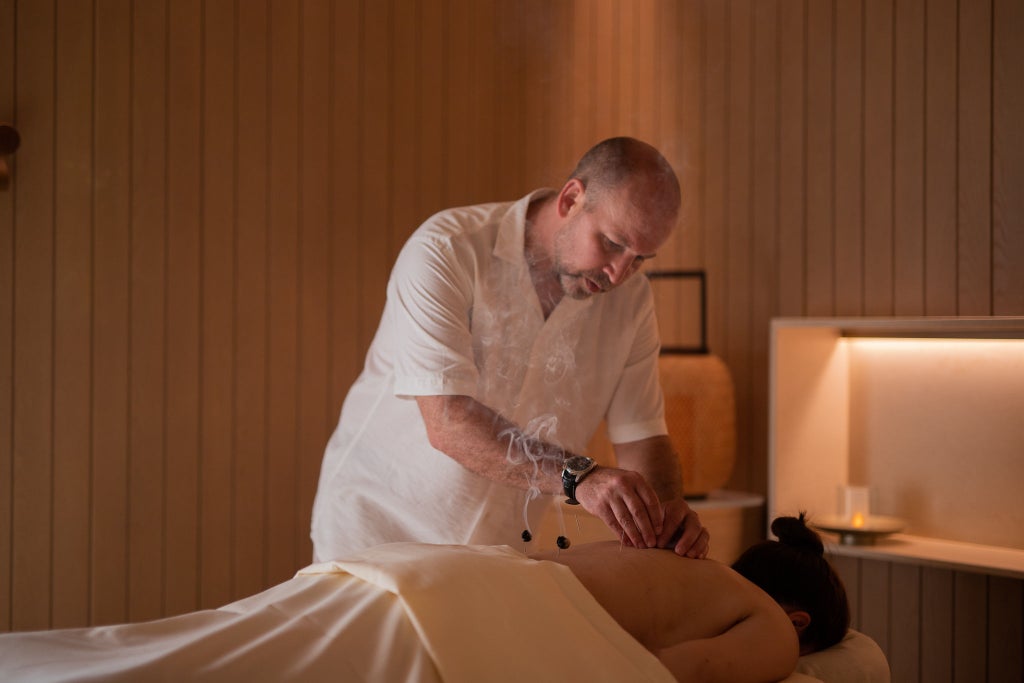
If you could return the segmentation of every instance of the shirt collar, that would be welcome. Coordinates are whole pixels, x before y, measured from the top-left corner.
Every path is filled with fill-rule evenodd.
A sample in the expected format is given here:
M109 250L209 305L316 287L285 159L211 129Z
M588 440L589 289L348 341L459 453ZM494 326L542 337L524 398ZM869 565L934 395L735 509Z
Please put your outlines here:
M493 253L495 257L510 262L524 262L526 217L529 206L531 202L554 194L557 191L549 188L542 188L533 191L515 202L503 218L499 228Z

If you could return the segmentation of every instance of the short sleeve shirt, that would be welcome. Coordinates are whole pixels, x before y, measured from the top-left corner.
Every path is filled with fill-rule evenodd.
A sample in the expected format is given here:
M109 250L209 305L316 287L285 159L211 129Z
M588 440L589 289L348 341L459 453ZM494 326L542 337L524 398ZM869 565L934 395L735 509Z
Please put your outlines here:
M312 535L317 559L326 560L347 552L389 541L502 544L514 543L529 520L529 494L479 477L430 446L414 396L465 395L479 400L530 434L574 452L583 452L601 420L605 418L612 442L628 442L666 433L657 362L659 346L652 294L646 278L634 276L612 291L580 300L564 297L545 320L524 256L526 213L530 202L552 191L541 189L517 201L445 210L426 221L405 244L390 276L384 312L362 373L347 395L338 426L326 449L314 511Z

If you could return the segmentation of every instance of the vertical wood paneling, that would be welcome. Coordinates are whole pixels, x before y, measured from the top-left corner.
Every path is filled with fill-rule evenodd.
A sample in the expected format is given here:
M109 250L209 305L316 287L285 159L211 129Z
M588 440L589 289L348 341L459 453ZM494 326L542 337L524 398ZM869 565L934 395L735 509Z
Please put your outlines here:
M833 313L835 275L835 229L834 220L835 166L834 91L836 84L833 77L835 65L834 44L835 21L832 3L812 2L807 4L806 159L807 169L806 192L806 218L807 224L804 268L806 272L805 315L829 315Z
M594 57L595 25L598 12L595 3L585 0L573 2L572 13L572 31L568 45L571 63L575 66L574 78L570 81L570 90L566 99L568 128L565 133L568 137L573 150L583 150L593 143L596 137L595 131L598 112L595 106L595 91L593 84L596 79L596 65Z
M995 0L993 10L993 82L992 86L993 166L992 190L993 214L992 242L993 248L993 315L1007 315L1024 310L1024 230L1021 226L1024 209L1024 196L1020 191L1024 174L1024 132L1019 123L1024 119L1024 76L1020 67L1024 60L1024 6L1017 0Z
M992 311L992 213L991 198L992 176L992 53L991 36L992 8L990 2L960 2L959 7L958 42L957 115L957 266L956 271L957 293L957 314L962 315L989 315Z
M624 21L623 30L629 33L633 56L632 73L624 75L623 80L631 85L626 101L632 105L630 124L625 130L645 141L662 139L659 128L660 101L662 94L658 77L658 53L660 46L657 32L652 30L659 23L656 19L656 8L654 0L643 0L629 4L631 20L627 25ZM633 74L651 74L646 78L636 78ZM553 101L557 102L557 97L552 97Z
M955 612L953 631L953 680L958 683L987 680L988 675L986 638L987 630L982 626L988 623L987 578L980 574L957 572L954 577L954 592L953 601Z
M953 572L949 570L930 568L921 569L921 650L920 681L925 682L945 683L952 680L953 655L954 599Z
M174 502L165 519L164 559L165 567L165 611L174 614L198 608L200 596L199 538L200 518L200 293L201 147L202 95L200 74L202 54L200 5L197 0L168 2L167 27L168 62L167 73L167 205L166 362L167 415L166 500Z
M733 373L738 422L749 424L751 417L752 376L750 354L753 224L753 110L753 4L745 0L738 0L729 4L727 25L729 109L725 155L727 169L724 256L724 272L729 281L725 291L725 334L721 352ZM753 485L748 461L735 471L734 480L745 490ZM752 447L749 430L737 430L737 451L749 452Z
M674 234L674 266L690 269L698 268L703 263L705 214L704 141L702 133L705 125L703 104L705 41L702 5L693 1L681 3L666 2L663 6L664 17L661 21L663 54L661 73L663 94L661 119L662 147L678 174L682 193L681 221ZM680 63L678 77L664 66L674 63Z
M415 168L419 181L416 195L423 209L421 220L444 208L447 189L447 179L438 167L439 160L444 158L447 140L445 136L444 124L448 106L443 94L446 89L445 83L448 76L445 59L448 32L443 13L435 10L433 4L425 3L419 7L419 30L415 44L420 74L417 94L421 104L421 116L418 126L418 154L415 160ZM509 135L512 131L502 130L503 113L515 106L508 98L503 98L498 114L497 130L499 135ZM496 72L499 82L509 82L500 72ZM497 60L504 65L507 57ZM501 42L496 49L501 49Z
M860 563L860 578L858 599L859 629L874 639L885 652L890 652L890 617L892 596L890 588L891 584L891 565L887 562L863 559Z
M329 374L330 387L332 392L333 420L337 419L345 394L359 372L365 350L361 344L359 329L359 302L361 295L358 264L359 196L359 151L360 130L350 123L357 120L360 103L358 95L359 74L362 65L358 41L346 35L350 27L359 25L359 8L357 3L336 3L333 7L332 39L330 140L331 160L331 231L329 235L331 260L331 310L328 324L332 357ZM440 150L440 137L437 131L440 113L424 105L417 134ZM424 150L416 160L417 176L427 182L441 179L435 166L439 153L432 147ZM440 63L433 54L422 62L433 67ZM428 15L417 5L418 17L425 22ZM429 31L420 36L425 42Z
M652 111L647 118L656 129L663 120L674 121L681 105L680 90L683 86L685 62L681 55L682 40L678 39L682 29L674 7L662 2L656 9L660 18L659 23L649 25L658 29L648 38L653 47L649 53L652 60L649 70L652 76L650 90L656 94L648 97ZM686 258L683 242L692 232L692 205L691 185L684 176L686 169L681 160L679 135L666 136L655 130L640 135L644 140L666 139L659 149L676 170L682 192L682 204L675 229L670 232L668 240L658 250L656 258L644 267L660 269L681 267ZM655 308L666 312L657 316L657 323L664 345L680 339L684 329L682 312L684 302L678 287L661 288L654 286ZM666 71L657 67L665 61L678 65L678 82L667 77ZM686 119L680 115L678 123L683 124ZM654 10L649 5L644 11Z
M445 81L445 100L448 104L445 126L446 151L442 168L449 183L449 192L445 199L446 203L453 205L464 205L472 203L473 187L472 169L470 168L472 131L476 118L473 111L473 91L469 88L471 64L471 2L467 0L449 0L445 5L445 23L448 33L445 62L447 77ZM526 97L525 106L538 106L544 102L544 97ZM539 81L535 86L540 90L546 85ZM545 126L538 126L538 134L545 130ZM535 113L536 120L541 120L541 114ZM376 102L369 102L368 106L375 107ZM530 160L536 165L540 161Z
M390 108L387 84L391 73L392 45L390 41L391 7L387 3L364 3L360 39L363 67L360 73L359 95L361 106L359 117L360 140L359 153L361 198L359 204L359 280L362 290L359 326L361 348L367 348L376 329L383 305L387 277L390 271L392 248L390 241L393 217L388 194L388 161L392 153L390 133ZM455 197L465 191L461 181L454 181L461 187L450 189ZM452 170L445 159L439 169L449 175ZM454 152L450 146L445 151L446 155ZM381 227L386 238L380 239ZM449 108L448 117L454 113Z
M834 109L834 162L835 166L834 229L835 238L834 271L834 315L859 315L863 313L864 265L864 95L863 91L864 69L864 7L861 0L835 3L835 21Z
M749 287L751 302L749 325L750 369L767 365L769 337L762 332L768 329L777 298L774 285L777 281L778 207L779 186L777 173L779 120L778 116L779 14L777 2L763 1L753 5L754 46L753 55L753 128L752 231L749 248L751 262ZM767 405L768 387L768 373L750 372L750 428L746 431L753 436L767 433L767 411L756 410L756 406ZM767 455L763 450L747 446L750 457L744 460L749 471L746 486L747 490L765 490L767 486Z
M593 45L594 52L591 58L595 62L594 80L591 84L599 107L605 103L612 103L612 107L606 111L598 111L594 121L594 141L601 140L621 133L623 124L619 107L614 105L620 100L619 59L629 55L622 55L618 15L621 5L613 0L595 0L594 40Z
M921 577L922 569L916 565L893 563L890 570L890 616L888 657L893 680L902 681L920 681L921 632Z
M893 35L893 4L888 0L864 0L864 126L863 137L864 171L863 191L864 247L863 262L864 314L874 316L892 315L893 309L893 209L894 205L893 168Z
M610 19L614 22L617 41L615 66L616 70L615 79L617 94L614 120L617 134L633 131L638 124L638 103L636 97L639 79L632 78L633 74L638 73L638 55L635 32L637 10L641 5L640 1L631 3L618 3Z
M658 81L652 88L657 110L651 118L656 129L644 134L646 141L662 141L657 145L677 173L681 190L681 207L677 225L650 265L653 269L696 269L701 261L702 181L700 172L701 138L701 81L703 45L700 6L694 3L676 3L660 1L650 9L656 14L645 20L658 29L653 38L652 71ZM694 339L699 323L694 297L685 295L686 289L667 284L654 288L659 315L658 322L664 344ZM677 64L676 71L665 69L666 64Z
M807 167L806 135L807 17L802 4L783 1L780 5L780 30L778 91L779 105L778 210L779 214L777 255L778 295L774 311L776 315L798 316L804 313L805 291L806 197Z
M662 121L674 121L681 106L680 92L687 78L692 78L692 73L686 74L687 61L681 55L683 26L676 11L676 6L665 2L656 2L647 9L658 17L646 19L657 30L649 37L652 44L650 73L654 76L651 89L658 94L650 98L652 110L650 118L657 130L653 135L648 134L642 139L651 140L662 139L661 152L676 170L681 189L682 202L676 227L659 250L655 261L644 267L649 268L680 268L685 261L686 257L683 241L692 234L692 181L681 158L678 135L665 136L659 128ZM680 339L683 332L683 318L684 302L677 287L661 291L654 287L655 308L666 312L657 318L663 344ZM666 78L663 70L656 68L659 63L672 63L677 65L679 77ZM681 127L687 119L679 113L678 121ZM685 230L688 224L691 230Z
M957 144L957 0L928 0L926 13L925 40L926 59L925 110L925 258L925 313L929 315L956 315L957 237Z
M34 106L16 119L22 136L37 142L34 155L18 155L18 197L15 207L14 263L13 386L27 388L13 395L12 463L12 537L11 588L12 626L17 629L45 628L51 617L50 573L52 562L50 531L53 517L51 478L53 474L53 438L52 433L53 377L54 225L54 79L54 6L40 4L17 11L16 102L32 102Z
M474 201L491 201L494 197L503 195L506 190L500 188L499 179L503 174L495 161L502 139L498 132L498 113L504 103L504 92L494 75L496 67L497 55L493 48L493 33L497 16L497 7L492 3L473 3L471 36L472 54L470 77L475 93L476 130L477 142L473 149L470 166L475 176ZM556 146L570 147L570 141L565 136L557 138ZM403 239L412 231L416 224L404 226ZM566 3L561 3L558 7L564 11L572 11Z
M56 6L56 79L54 237L54 296L53 527L52 623L56 626L73 626L89 621L88 574L74 569L89 565L89 459L81 456L80 444L90 442L91 348L89 341L91 322L91 264L92 224L85 218L91 215L92 165L92 101L90 85L93 73L92 50L92 7L84 3L64 3Z
M827 558L841 578L845 588L851 612L851 628L860 629L860 563L858 559L842 555L831 555Z
M886 653L894 681L918 681L922 683L941 683L945 681L1015 681L1021 678L1024 662L1020 645L1024 640L1024 580L909 564L839 556L829 558L846 585L852 616L851 627L871 636Z
M299 230L300 314L298 332L300 340L299 357L299 415L297 447L298 463L294 536L297 541L293 562L297 568L310 561L312 549L308 536L310 525L310 492L316 488L321 452L331 432L327 401L329 393L324 368L328 365L327 316L328 248L329 162L326 144L329 123L328 98L330 85L323 65L329 62L330 35L329 6L325 0L304 3L302 20L302 134L301 197Z
M596 141L591 140L581 149L576 148L565 131L564 107L568 106L573 81L576 77L576 69L571 60L571 44L574 28L573 5L569 3L545 3L541 2L536 17L550 26L550 30L538 34L534 37L553 41L550 62L539 67L551 74L548 85L541 96L548 102L544 128L550 128L545 163L539 175L533 178L529 188L544 186L560 188L573 168L578 157ZM474 88L482 93L500 90L492 80L479 78L480 72L474 71ZM480 195L486 197L505 196L504 181L496 178L490 194ZM482 51L486 46L479 34L481 24L477 23L476 40L478 59L483 57ZM477 132L484 140L493 135L487 125L482 125ZM652 72L647 80L655 80ZM484 3L475 3L479 8Z
M895 4L894 87L894 228L893 247L894 269L893 313L897 315L924 315L924 11L923 0L906 0Z
M724 317L726 280L724 258L726 202L725 189L726 167L722 155L726 142L726 124L728 113L726 83L728 78L725 3L712 3L703 5L703 20L705 36L703 110L704 169L703 198L705 217L704 266L707 272L707 302L708 342L712 351L721 354L726 338L726 326Z
M526 86L524 72L527 57L525 51L520 49L521 42L519 35L524 10L521 3L500 3L496 12L496 48L498 52L498 67L495 72L497 81L507 85L507 90L498 114L497 129L499 135L510 143L499 148L497 160L514 195L524 193L531 184L525 176L526 155L519 152L511 141L523 141L527 139L527 125L525 119ZM444 92L444 84L449 76L447 71L448 61L443 46L447 43L449 34L444 23L434 24L434 32L421 34L423 41L432 47L440 40L440 49L445 58L439 62L444 72L440 80L440 92ZM447 107L442 98L438 98L443 117L447 115ZM447 187L442 184L442 198L447 194ZM424 87L424 93L432 92L429 87Z
M134 6L132 33L132 195L131 232L132 255L130 318L131 367L129 444L128 615L131 620L155 619L163 614L163 539L154 529L163 529L166 504L164 497L164 395L165 320L166 164L166 8L163 2Z
M1024 582L1004 577L993 576L988 579L988 648L987 657L990 681L1015 681L1024 680L1024 650L1021 646L1024 642Z
M396 237L409 235L424 218L418 186L419 169L416 162L419 150L417 144L423 133L418 129L422 114L421 85L418 66L421 60L416 47L420 28L419 22L420 2L403 5L403 9L394 12L393 39L396 45L410 45L412 49L399 49L395 51L390 98L393 104L393 125L394 145L391 166L392 181L396 194L407 200L394 203L393 212Z
M202 121L201 138L203 145L201 176L201 317L200 506L201 519L200 538L201 605L214 608L231 600L232 555L233 460L236 455L232 441L233 400L234 314L235 302L234 281L235 217L234 212L235 170L234 5L233 0L212 0L204 3L202 16L203 66L200 76L202 85Z
M91 620L95 623L119 622L127 618L127 587L128 467L130 396L131 215L131 7L129 2L110 2L96 6L95 31L95 111L94 148L103 152L95 157L94 231L94 283L93 366L94 380L91 480L92 523L91 544Z
M265 503L269 483L266 465L267 451L267 367L269 360L267 350L267 268L268 158L268 20L266 3L238 2L237 53L237 105L235 110L237 190L234 199L236 217L235 324L234 389L235 404L233 438L236 454L232 479L234 503L233 513L235 558L232 583L235 595L251 595L267 585L264 546L268 514Z
M276 583L292 575L299 541L295 537L297 502L296 452L298 415L297 374L298 339L297 334L299 285L298 260L298 223L300 196L298 171L300 164L300 61L301 45L299 7L294 3L276 0L270 6L270 69L269 224L268 349L271 359L268 380L268 477L273 484L268 487L266 500L268 525L266 544L267 580ZM383 212L367 222L364 215L357 212L363 231L368 225L379 225ZM384 148L376 148L379 156L387 152ZM363 145L373 143L369 136Z
M14 347L14 266L15 244L13 196L17 182L13 177L10 181L11 190L0 192L0 330L11 330L9 334L0 333L0 630L9 630L12 626L12 577L13 555L12 541L13 527L13 406L14 402L13 369ZM0 0L0 120L15 124L15 0ZM16 170L16 160L9 159L9 168Z
M504 104L505 96L504 89L494 76L498 58L494 45L493 33L498 14L498 7L493 3L476 2L474 6L474 53L472 77L478 96L479 139L473 159L474 167L478 180L477 201L489 201L506 193L503 171L495 162L503 141L498 128L499 112ZM564 149L572 149L570 136L562 135L556 138ZM571 87L571 81L567 79L560 84L565 98ZM419 222L415 221L406 225L403 237L411 233ZM557 7L565 13L571 12L571 7L566 3L560 3ZM570 37L566 34L562 40L569 41ZM406 163L402 166L416 168L411 164ZM403 53L408 53L408 49L399 49ZM420 216L428 215L420 209ZM396 41L400 47L406 43Z

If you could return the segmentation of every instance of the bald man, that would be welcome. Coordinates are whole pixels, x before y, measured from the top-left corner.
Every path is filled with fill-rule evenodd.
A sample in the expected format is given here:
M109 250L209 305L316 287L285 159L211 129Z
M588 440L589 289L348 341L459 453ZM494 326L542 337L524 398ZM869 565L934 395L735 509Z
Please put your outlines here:
M325 561L386 542L413 541L440 544L516 544L541 514L549 496L558 495L596 515L626 543L639 548L668 547L687 557L705 557L709 535L684 499L678 458L668 437L658 373L659 341L652 293L645 277L634 277L668 240L677 220L681 193L674 170L653 146L632 138L611 138L589 149L560 189L540 189L516 201L450 209L428 219L405 244L392 271L383 315L361 374L349 392L323 459L311 530L315 561ZM599 466L582 453L603 419L615 448L617 467Z

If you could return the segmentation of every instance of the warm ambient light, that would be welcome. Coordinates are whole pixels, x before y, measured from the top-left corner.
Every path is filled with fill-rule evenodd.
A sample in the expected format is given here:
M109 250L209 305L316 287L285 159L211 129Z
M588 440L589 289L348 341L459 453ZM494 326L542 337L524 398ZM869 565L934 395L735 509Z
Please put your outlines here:
M860 528L864 527L865 521L864 515L861 513L855 513L851 521L851 525L856 528Z
M903 337L886 338L882 337L848 337L841 340L847 344L860 349L872 349L895 352L900 350L914 352L931 350L936 353L962 353L965 349L982 350L992 353L1019 353L1024 350L1024 339L986 339Z

